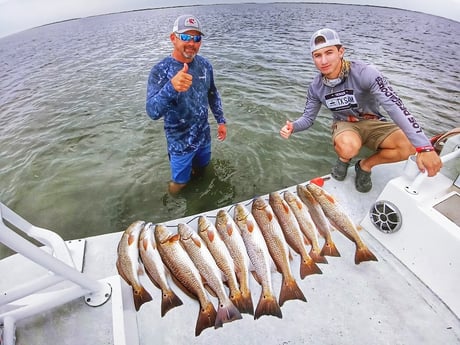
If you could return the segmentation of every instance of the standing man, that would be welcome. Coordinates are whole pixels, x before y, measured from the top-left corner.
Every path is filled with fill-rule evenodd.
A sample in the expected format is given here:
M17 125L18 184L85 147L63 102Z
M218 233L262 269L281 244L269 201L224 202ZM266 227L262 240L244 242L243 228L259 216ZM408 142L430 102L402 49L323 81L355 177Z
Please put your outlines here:
M310 41L310 48L315 65L319 72L309 87L303 115L293 122L287 121L280 131L280 135L287 139L293 133L308 129L313 123L322 105L326 106L333 114L332 137L334 148L338 156L337 162L331 171L332 177L340 181L345 179L351 159L357 155L363 145L374 151L372 155L355 163L355 187L360 192L368 192L372 189L371 169L378 164L395 162L407 159L409 155L417 152L416 162L420 171L427 172L428 176L435 176L443 164L420 126L393 90L386 78L374 67L361 61L349 61L344 59L345 50L340 41L338 34L333 30L325 28L314 33ZM394 122L389 122L380 111L381 105Z
M146 104L146 112L153 120L164 119L164 127L171 170L171 180L169 184L169 193L175 194L185 187L193 175L201 173L205 167L209 164L211 156L211 141L210 126L208 120L208 107L210 108L218 124L217 139L223 141L226 137L226 125L220 96L214 82L213 69L211 63L206 59L198 54L204 34L200 22L194 15L183 15L176 18L170 38L173 45L173 50L171 56L166 57L152 68L148 81Z

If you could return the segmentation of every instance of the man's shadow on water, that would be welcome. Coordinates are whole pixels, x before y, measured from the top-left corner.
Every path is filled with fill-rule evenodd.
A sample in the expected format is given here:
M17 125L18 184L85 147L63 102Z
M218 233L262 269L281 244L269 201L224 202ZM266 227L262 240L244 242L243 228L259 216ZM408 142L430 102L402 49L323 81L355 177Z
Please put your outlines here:
M235 198L235 188L232 184L232 177L236 171L235 167L227 160L216 159L212 158L210 163L201 174L194 176L184 189L174 196L167 193L162 198L163 204L167 211L168 215L172 219L189 216L195 214L227 206L233 203Z

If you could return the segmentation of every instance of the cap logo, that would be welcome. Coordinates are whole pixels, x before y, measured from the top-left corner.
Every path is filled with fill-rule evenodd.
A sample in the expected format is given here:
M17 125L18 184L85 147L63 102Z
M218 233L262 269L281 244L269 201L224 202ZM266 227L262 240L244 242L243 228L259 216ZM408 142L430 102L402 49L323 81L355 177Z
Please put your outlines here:
M197 25L195 19L193 18L187 18L185 22L186 25L195 26Z

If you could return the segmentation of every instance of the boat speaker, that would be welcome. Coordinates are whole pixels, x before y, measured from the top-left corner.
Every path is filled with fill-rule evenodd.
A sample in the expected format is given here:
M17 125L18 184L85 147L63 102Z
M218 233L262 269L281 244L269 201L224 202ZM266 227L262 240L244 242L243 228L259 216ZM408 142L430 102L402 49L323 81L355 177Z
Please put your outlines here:
M370 210L370 219L372 223L376 228L382 232L387 233L393 233L397 231L401 228L402 222L402 216L400 211L395 205L388 201L380 200L373 204Z

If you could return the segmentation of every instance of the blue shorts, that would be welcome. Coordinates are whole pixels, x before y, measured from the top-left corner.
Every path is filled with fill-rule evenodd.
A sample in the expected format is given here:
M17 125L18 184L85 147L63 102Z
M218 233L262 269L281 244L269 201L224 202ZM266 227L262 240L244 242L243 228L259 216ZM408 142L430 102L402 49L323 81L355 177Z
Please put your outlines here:
M208 165L210 161L211 157L211 145L203 147L194 152L188 154L182 155L169 155L171 170L171 180L176 183L182 184L186 183L190 180L192 172L192 168L202 168Z

